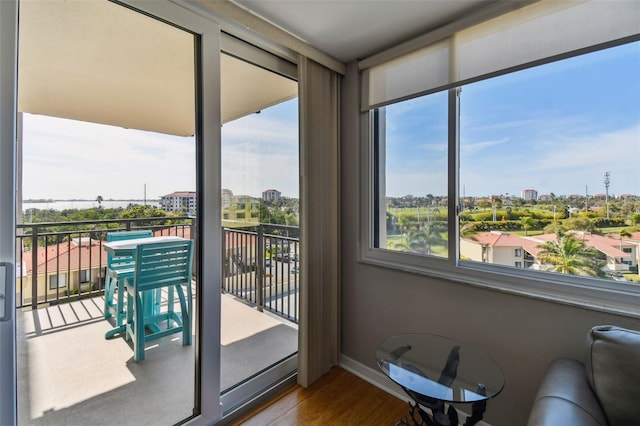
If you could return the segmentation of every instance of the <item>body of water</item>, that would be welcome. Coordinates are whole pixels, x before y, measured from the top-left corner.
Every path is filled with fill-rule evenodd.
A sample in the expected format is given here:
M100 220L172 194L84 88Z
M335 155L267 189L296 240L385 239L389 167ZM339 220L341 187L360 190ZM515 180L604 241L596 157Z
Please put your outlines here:
M31 208L43 210L48 209L60 210L73 209L85 209L94 208L99 206L98 202L94 200L80 201L58 200L60 201L42 202L24 202L22 208L23 212ZM119 200L106 200L101 203L102 208L125 208L130 204L145 204L144 200L125 201ZM146 200L146 204L155 207L159 207L159 202Z

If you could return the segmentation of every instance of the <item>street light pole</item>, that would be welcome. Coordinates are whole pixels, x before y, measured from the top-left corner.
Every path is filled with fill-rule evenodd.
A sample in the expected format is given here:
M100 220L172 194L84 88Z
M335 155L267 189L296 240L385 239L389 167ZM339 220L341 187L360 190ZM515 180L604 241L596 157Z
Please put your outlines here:
M606 217L608 221L610 217L609 212L608 195L608 191L610 183L610 174L607 170L604 174L605 195L606 211Z

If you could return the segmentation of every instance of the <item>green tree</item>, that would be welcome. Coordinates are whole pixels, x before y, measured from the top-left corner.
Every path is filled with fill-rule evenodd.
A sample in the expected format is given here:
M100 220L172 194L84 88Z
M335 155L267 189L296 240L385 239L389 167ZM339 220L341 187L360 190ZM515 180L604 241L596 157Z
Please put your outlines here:
M432 247L435 245L445 245L446 241L441 234L443 231L443 225L438 222L425 222L418 226L408 228L404 233L401 240L394 245L394 249L430 255L432 254Z
M522 228L525 232L525 236L529 235L528 234L528 230L532 228L534 224L534 220L529 216L524 216L520 218Z
M538 260L543 264L547 264L552 265L551 271L566 274L588 276L597 276L600 271L597 262L600 256L599 252L592 248L586 247L584 241L577 239L571 234L560 231L556 233L556 240L547 242L537 246L543 250L538 254Z

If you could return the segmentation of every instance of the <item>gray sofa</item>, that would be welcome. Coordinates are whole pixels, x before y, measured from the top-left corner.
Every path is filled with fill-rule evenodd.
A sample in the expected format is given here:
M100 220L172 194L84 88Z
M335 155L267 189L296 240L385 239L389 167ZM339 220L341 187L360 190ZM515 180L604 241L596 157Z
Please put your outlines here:
M629 426L640 425L640 331L630 330L613 326L598 326L591 329L587 337L587 344L584 363L571 359L559 359L552 362L538 390L528 421L528 426L557 426L561 425L584 426Z

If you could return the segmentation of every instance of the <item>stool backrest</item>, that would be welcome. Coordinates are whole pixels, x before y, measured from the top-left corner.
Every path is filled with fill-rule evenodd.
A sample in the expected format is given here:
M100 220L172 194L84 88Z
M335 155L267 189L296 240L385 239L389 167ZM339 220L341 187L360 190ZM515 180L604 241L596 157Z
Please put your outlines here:
M135 291L141 291L176 285L191 285L192 270L193 240L186 240L184 241L177 241L142 244L137 247L135 264L134 283L134 287Z

